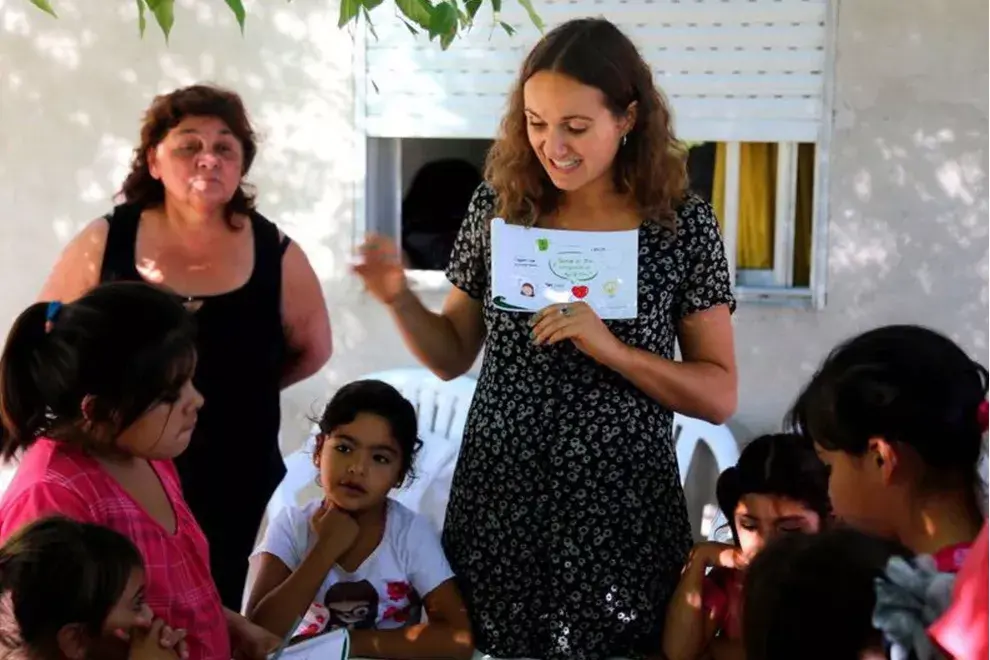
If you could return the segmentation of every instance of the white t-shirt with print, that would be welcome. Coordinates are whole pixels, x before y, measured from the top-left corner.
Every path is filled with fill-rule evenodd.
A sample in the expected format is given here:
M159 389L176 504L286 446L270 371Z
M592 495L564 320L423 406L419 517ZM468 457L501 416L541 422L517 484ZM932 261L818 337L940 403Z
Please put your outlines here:
M351 574L337 564L330 570L295 635L313 635L329 627L393 629L419 623L422 615L422 599L454 575L442 549L439 535L425 517L390 499L388 503L385 528L381 542L363 563ZM292 572L299 567L316 540L310 522L321 503L319 499L300 507L286 507L270 522L263 540L253 554L267 553L279 558Z

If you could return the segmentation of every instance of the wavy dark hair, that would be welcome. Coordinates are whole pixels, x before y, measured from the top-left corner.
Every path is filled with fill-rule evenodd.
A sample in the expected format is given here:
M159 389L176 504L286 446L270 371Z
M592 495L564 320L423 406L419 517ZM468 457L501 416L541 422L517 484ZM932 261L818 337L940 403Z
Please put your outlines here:
M105 621L123 594L132 572L143 567L141 556L131 541L115 531L98 525L78 522L58 516L40 519L21 528L0 547L0 618L4 622L0 631L0 646L7 650L26 650L29 656L58 657L51 646L57 643L57 634L65 625L80 624L93 639L100 636Z
M247 175L257 153L257 138L241 98L235 92L212 85L198 84L155 97L143 118L139 145L135 148L129 173L117 195L123 202L144 208L162 204L166 195L163 184L151 175L147 158L149 151L162 142L168 133L187 117L216 117L225 123L241 144L243 152L242 177ZM253 188L242 181L225 209L228 225L235 229L232 217L236 214L247 215L255 209L255 196Z
M734 540L738 545L738 538L734 515L736 507L743 496L750 494L772 495L785 497L801 503L818 514L822 524L827 523L831 512L828 490L828 472L811 447L795 434L773 434L757 437L744 448L736 465L723 471L716 483L716 498L719 506L726 518Z
M487 157L485 177L498 195L497 213L508 221L529 224L556 210L562 194L553 184L534 152L528 137L524 108L523 86L536 72L547 71L560 73L601 91L611 112L617 117L624 116L631 103L637 103L636 122L616 156L613 170L616 189L632 196L644 218L674 227L675 211L687 194L686 148L675 137L670 109L662 93L655 84L652 72L630 39L605 18L586 18L566 22L547 33L533 49L525 60L513 89L497 137Z
M917 452L927 468L927 481L962 478L975 487L985 419L981 419L981 408L985 405L988 383L988 369L974 361L950 339L930 329L914 325L891 325L870 330L841 344L831 352L798 397L788 415L788 423L809 442L814 442L828 450L838 450L857 456L866 453L871 438L882 438L891 443L903 443Z
M413 463L423 443L418 436L418 425L415 407L392 385L379 380L367 379L352 382L341 388L328 403L318 423L321 432L317 435L314 453L314 464L318 462L324 443L339 427L352 422L362 413L374 414L388 422L393 436L401 451L400 482L415 478Z

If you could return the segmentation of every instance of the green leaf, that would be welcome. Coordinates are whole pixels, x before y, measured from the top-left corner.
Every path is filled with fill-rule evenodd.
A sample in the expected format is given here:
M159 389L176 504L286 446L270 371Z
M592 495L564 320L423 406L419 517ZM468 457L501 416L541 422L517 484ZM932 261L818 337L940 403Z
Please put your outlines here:
M445 36L452 33L456 34L457 20L457 9L449 2L443 2L435 7L432 13L429 28L429 32L431 40L437 36Z
M413 25L404 19L400 17L400 19L402 22L413 36L418 36L419 32Z
M142 39L143 38L146 30L146 25L147 25L145 12L146 8L144 0L136 0L137 7L138 11L139 25L139 33Z
M501 0L491 0L492 7L494 15L496 20L498 20L498 15L501 10L502 4Z
M243 35L244 32L245 20L246 13L241 0L225 0L228 6L234 14Z
M361 7L360 0L340 0L340 12L339 16L338 27L342 28L356 18Z
M49 1L50 0L30 0L33 5L52 16L57 18L57 15Z
M535 10L531 0L518 0L520 5L522 5L526 11L530 19L536 28L542 33L544 30L544 24L541 18Z
M167 42L174 23L174 0L145 0L148 8L155 17L156 21L163 33Z
M465 4L469 18L472 20L474 19L478 11L482 5L482 0L465 0Z
M395 0L396 4L401 12L411 21L425 30L429 30L433 8L428 0Z
M509 24L505 22L500 22L499 24L502 28L509 36L513 36L515 33L515 29Z
M365 15L367 18L367 11L374 9L382 4L383 0L362 0L362 7L366 10Z
M442 50L447 50L456 37L456 23L454 28L451 32L441 35L440 43Z

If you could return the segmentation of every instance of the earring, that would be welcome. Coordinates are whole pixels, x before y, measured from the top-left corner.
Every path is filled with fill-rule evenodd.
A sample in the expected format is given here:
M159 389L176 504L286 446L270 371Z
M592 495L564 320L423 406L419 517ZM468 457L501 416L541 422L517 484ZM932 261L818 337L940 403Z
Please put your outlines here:
M628 134L626 134L622 136L621 145L624 146L627 144L628 138Z

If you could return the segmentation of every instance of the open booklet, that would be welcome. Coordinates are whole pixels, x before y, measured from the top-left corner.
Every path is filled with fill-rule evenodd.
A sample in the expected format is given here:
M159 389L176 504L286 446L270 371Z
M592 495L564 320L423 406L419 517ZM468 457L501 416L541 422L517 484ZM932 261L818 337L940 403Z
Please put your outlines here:
M288 646L280 652L269 656L269 660L347 660L349 653L349 636L346 629L336 629Z

